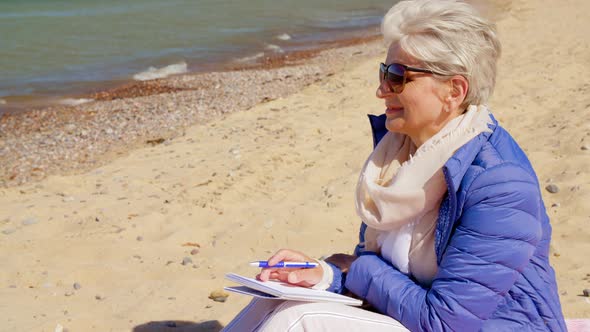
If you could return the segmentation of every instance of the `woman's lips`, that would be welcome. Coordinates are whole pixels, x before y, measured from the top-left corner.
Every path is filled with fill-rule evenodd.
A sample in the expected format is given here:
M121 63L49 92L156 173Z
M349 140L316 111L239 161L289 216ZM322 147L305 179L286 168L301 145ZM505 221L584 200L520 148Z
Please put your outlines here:
M394 107L387 107L386 110L386 115L391 115L397 113L404 110L402 109L404 108Z

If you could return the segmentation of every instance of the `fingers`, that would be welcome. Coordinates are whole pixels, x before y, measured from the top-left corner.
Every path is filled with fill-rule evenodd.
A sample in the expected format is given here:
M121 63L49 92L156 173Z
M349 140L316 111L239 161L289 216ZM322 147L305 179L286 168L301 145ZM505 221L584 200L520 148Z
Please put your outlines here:
M287 277L287 283L294 284L302 286L307 287L313 286L321 281L323 275L323 271L321 267L309 269L300 269L288 272Z
M289 271L286 269L266 269L262 271L255 277L258 279L262 281L274 280L278 280L284 282L288 282L288 274L293 271Z
M323 275L323 271L321 267L309 269L266 269L260 273L257 277L260 281L276 280L287 283L305 287L310 287L316 284L321 281Z
M270 274L270 279L273 280L279 280L284 282L288 282L288 276L290 272L291 271L283 270L272 271Z
M270 266L275 265L282 261L305 261L310 258L309 257L297 251L292 250L288 249L281 249L268 259L268 262Z
M268 281L270 278L270 274L271 276L272 269L262 269L257 278L262 281Z
M321 280L323 274L323 270L320 266L312 269L273 268L263 268L257 278L262 281L267 281L272 279L307 287L315 285L317 283ZM298 251L287 249L282 249L278 251L267 260L270 266L275 265L282 261L291 261L298 262L313 261L310 257Z
M278 251L267 260L269 265L275 265L282 261L305 261L310 258L305 255L296 251L288 249L282 249ZM271 277L271 272L279 270L276 268L264 268L258 276L259 280L264 281L268 281ZM285 280L280 280L287 282L286 277Z

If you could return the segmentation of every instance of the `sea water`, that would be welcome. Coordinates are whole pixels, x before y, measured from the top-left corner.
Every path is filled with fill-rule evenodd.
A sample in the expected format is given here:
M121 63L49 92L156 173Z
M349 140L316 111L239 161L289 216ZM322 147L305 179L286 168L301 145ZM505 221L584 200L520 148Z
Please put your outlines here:
M341 37L345 33L352 33L368 27L377 27L383 15L395 1L388 0L127 0L1 0L0 6L0 108L17 100L18 96L59 95L66 96L86 85L130 79L146 80L189 71L211 70L217 64L233 61L251 61L266 54L312 47L314 43Z

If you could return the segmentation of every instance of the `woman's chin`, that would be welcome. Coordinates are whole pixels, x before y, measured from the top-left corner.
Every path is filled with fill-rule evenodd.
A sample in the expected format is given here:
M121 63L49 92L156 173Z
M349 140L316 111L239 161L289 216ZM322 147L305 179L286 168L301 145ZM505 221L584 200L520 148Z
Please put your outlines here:
M389 130L388 131L399 133L402 133L403 127L403 121L400 120L402 119L396 118L390 118L388 117L385 123L385 127Z

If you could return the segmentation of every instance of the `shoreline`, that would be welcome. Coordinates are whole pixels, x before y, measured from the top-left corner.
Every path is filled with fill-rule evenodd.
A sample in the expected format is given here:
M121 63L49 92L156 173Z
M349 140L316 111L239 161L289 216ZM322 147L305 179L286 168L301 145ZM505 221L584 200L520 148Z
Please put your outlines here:
M158 80L165 80L176 76L189 75L193 76L207 73L256 69L268 69L289 65L290 59L297 62L311 58L328 49L337 48L358 44L361 39L375 39L380 37L377 24L373 26L361 26L354 28L343 28L328 35L332 39L316 40L309 44L302 46L302 42L295 42L284 49L277 46L278 49L268 48L257 50L260 52L241 58L221 59L215 62L193 63L187 64L184 60L180 61L185 65L186 72L166 74L164 77L142 80L134 78L134 76L147 73L147 69L126 78L118 78L110 80L90 82L67 83L73 86L70 93L66 94L51 93L46 91L33 95L9 95L0 97L0 119L4 114L11 115L27 111L80 105L87 102L96 101L114 91L136 86L141 87L143 83ZM177 65L180 63L160 63L156 69L160 70Z
M100 166L138 147L165 141L183 134L184 130L192 125L205 123L233 112L246 110L258 104L285 97L308 85L326 78L350 61L357 62L359 58L373 56L383 50L379 47L381 36L369 34L372 29L366 29L365 36L326 42L313 49L263 57L254 64L237 65L232 62L214 72L182 74L148 81L135 81L81 97L95 100L75 106L52 106L13 113L5 113L0 118L0 163L4 166L0 171L0 187L11 187L41 180L51 175L77 174Z

